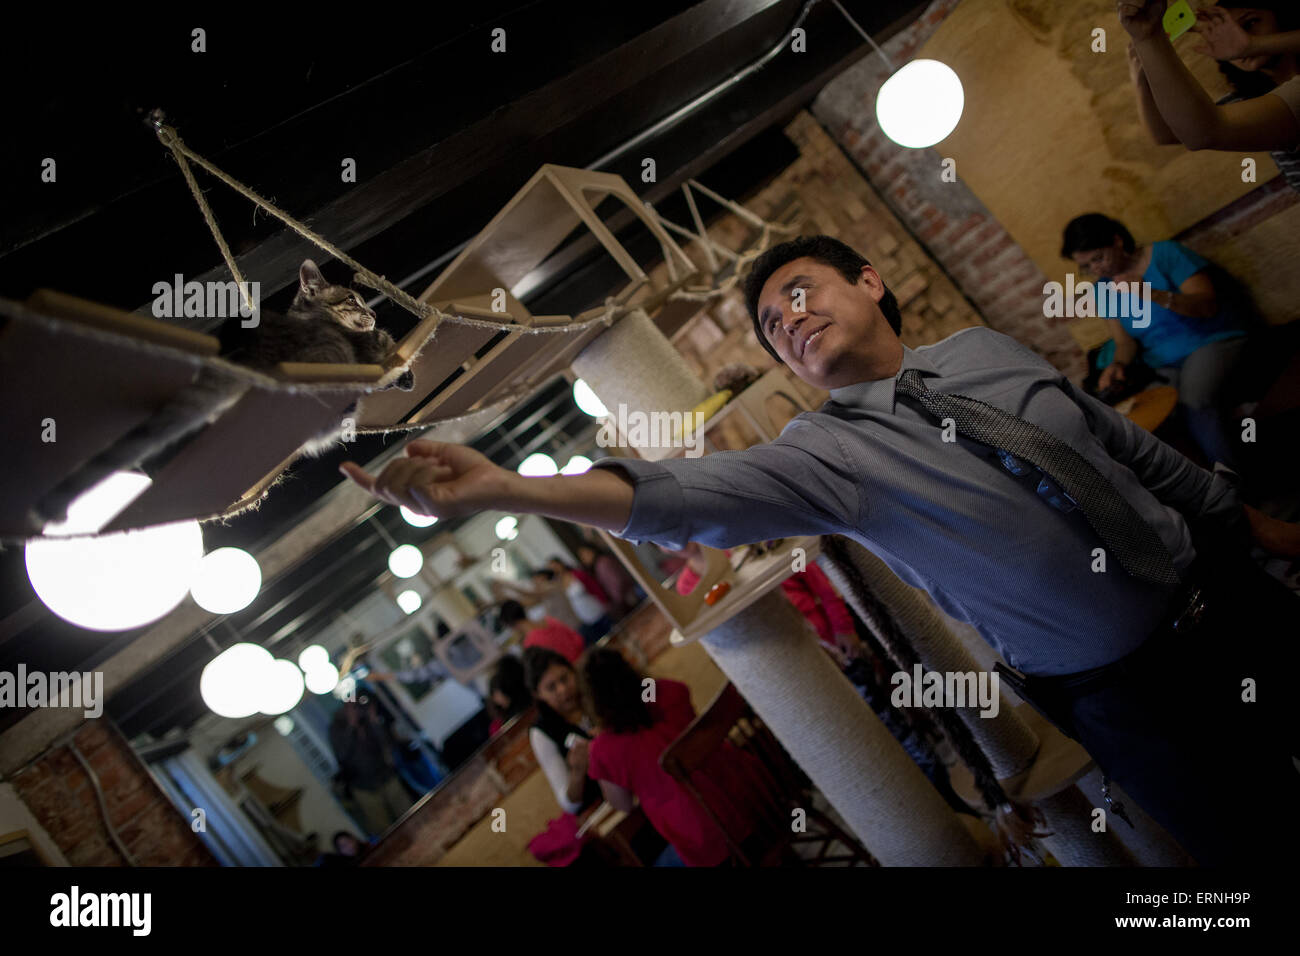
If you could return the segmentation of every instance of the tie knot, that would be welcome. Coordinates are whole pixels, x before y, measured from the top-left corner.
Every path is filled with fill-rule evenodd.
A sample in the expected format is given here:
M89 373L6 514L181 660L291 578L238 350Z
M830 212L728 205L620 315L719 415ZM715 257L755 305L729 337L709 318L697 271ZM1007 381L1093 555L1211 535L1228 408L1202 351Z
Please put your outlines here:
M902 391L906 394L918 397L923 394L926 390L921 378L921 372L916 369L906 369L897 381L896 388Z

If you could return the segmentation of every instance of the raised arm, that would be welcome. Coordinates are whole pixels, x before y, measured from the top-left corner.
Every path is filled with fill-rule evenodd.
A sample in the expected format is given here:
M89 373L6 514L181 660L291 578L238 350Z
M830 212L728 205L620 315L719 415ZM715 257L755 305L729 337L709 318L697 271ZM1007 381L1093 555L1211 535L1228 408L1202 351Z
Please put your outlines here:
M468 446L417 440L406 445L406 457L392 460L377 477L352 462L344 462L339 470L377 498L394 505L405 506L418 513L445 518L461 517L487 510L504 510L538 514L615 531L626 525L632 509L633 492L631 484L617 474L597 469L578 476L526 477L504 469Z
M1167 145L1180 144L1180 141L1160 114L1134 45L1131 41L1128 46L1128 59L1131 79L1134 85L1140 121L1156 145Z
M406 448L407 457L391 462L375 477L349 461L340 466L344 473L381 500L442 518L457 517L489 509L531 513L602 528L638 542L649 540L678 549L693 540L717 548L794 535L837 533L856 523L860 507L858 479L833 437L818 425L796 419L777 441L740 451L717 452L697 459L603 459L583 476L524 477L501 468L476 451L463 446L413 440Z
M1281 96L1268 95L1220 106L1215 104L1181 60L1163 29L1161 22L1167 0L1118 0L1117 7L1121 23L1130 34L1160 115L1181 142L1189 149L1254 150L1282 150L1294 148L1300 140L1300 123Z

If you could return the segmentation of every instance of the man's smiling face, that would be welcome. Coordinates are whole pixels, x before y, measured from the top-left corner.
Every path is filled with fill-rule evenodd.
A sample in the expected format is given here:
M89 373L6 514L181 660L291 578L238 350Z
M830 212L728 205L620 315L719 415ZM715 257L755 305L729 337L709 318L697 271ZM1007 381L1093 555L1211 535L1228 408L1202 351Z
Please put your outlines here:
M864 266L856 283L847 282L838 270L806 256L786 263L766 280L756 306L762 332L784 362L802 381L827 390L895 374L902 355L901 345L878 305L886 290L883 282L873 268Z

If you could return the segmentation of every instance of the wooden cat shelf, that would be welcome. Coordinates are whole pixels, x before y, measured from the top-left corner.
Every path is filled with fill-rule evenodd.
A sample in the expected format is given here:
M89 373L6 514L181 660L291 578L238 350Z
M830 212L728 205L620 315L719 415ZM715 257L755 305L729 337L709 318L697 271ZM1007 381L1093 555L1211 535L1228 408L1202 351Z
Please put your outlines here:
M587 229L626 273L629 282L613 296L613 321L631 309L643 309L669 334L700 309L700 302L669 298L674 291L702 281L699 271L619 176L545 164L419 298L445 311L501 324L499 330L428 317L403 338L386 368L375 365L284 364L270 376L221 360L217 338L46 289L36 292L25 303L0 298L0 386L8 463L0 472L0 540L24 540L40 533L28 511L49 489L142 422L191 381L205 362L249 383L248 391L226 413L194 436L159 471L150 487L102 531L120 531L187 519L203 520L234 515L262 498L294 460L303 442L339 420L354 401L357 433L403 432L475 411L511 396L520 396L564 369L607 325L601 321L563 332L527 333L526 328L571 324L569 316L534 316L510 293L576 230ZM668 269L667 281L655 281L620 244L594 211L607 195L620 199L657 238ZM411 391L384 387L405 367L415 374ZM579 321L606 314L604 304L575 317ZM57 441L44 442L45 423L53 420ZM490 308L504 297L505 313Z

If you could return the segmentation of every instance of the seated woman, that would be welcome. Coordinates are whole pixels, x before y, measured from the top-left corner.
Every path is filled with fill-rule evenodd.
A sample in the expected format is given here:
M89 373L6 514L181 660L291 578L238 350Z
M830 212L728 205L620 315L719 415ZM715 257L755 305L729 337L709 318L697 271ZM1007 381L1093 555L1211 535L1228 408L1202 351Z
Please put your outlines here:
M726 861L730 854L723 831L684 787L659 766L660 755L696 718L685 683L661 678L654 680L654 700L645 702L643 679L613 648L598 648L588 651L580 664L581 693L598 730L589 747L588 774L598 782L606 800L618 810L631 811L637 798L646 817L669 845L655 866L716 866ZM753 817L742 796L753 758L725 742L707 771L692 780L711 806L726 808L727 819L737 821L736 832L742 839L753 831Z
M1143 362L1179 389L1179 402L1190 432L1211 464L1217 461L1237 469L1238 432L1227 419L1225 388L1246 347L1250 311L1227 289L1221 289L1210 273L1211 263L1183 245L1167 240L1138 247L1124 224L1098 213L1078 216L1065 227L1062 254L1100 280L1096 290L1098 314L1109 321L1115 343L1114 361L1103 371L1098 384L1099 392L1124 381L1126 367L1138 357L1139 345ZM1105 287L1109 282L1151 283L1151 302L1127 310L1128 316L1107 316L1110 296ZM1144 328L1136 327L1134 314L1143 314Z
M524 653L525 682L537 705L538 717L528 736L539 765L551 785L561 809L567 813L576 814L600 801L601 789L588 775L589 763L588 750L592 726L584 711L573 666L560 654L542 647L529 647Z
M1300 6L1293 0L1234 0L1198 13L1198 29L1205 41L1201 51L1231 64L1236 73L1225 71L1231 78L1258 73L1272 89L1250 89L1251 98L1234 97L1215 103L1182 62L1162 27L1167 0L1119 0L1117 8L1121 22L1132 38L1133 75L1139 92L1139 113L1157 143L1181 143L1188 148L1236 151L1270 150L1291 187L1300 190L1300 44Z

